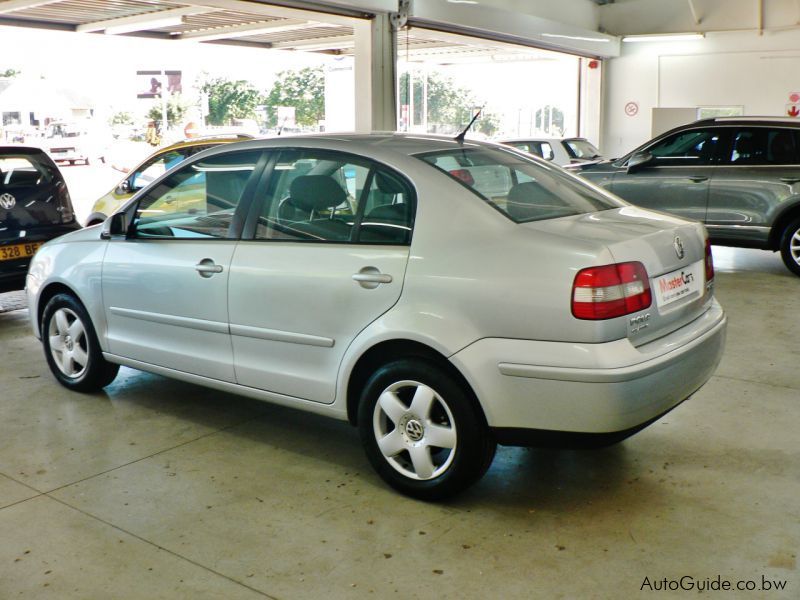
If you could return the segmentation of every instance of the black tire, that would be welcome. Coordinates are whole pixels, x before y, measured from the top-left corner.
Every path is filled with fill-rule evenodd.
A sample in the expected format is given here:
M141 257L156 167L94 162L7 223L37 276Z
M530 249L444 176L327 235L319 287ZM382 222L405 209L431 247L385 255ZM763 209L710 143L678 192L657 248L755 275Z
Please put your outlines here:
M800 219L796 219L788 224L784 230L781 237L780 248L782 259L787 268L796 275L800 276Z
M41 326L41 333L44 352L50 370L62 385L72 390L82 392L95 392L110 384L118 373L119 365L110 363L103 358L101 349L93 326L86 310L79 300L70 294L62 293L51 298L44 309ZM55 339L62 345L61 349L51 345Z
M446 498L464 490L482 477L492 462L497 447L474 397L444 369L418 358L405 358L393 361L380 368L368 379L361 393L358 417L359 432L368 458L379 475L391 486L409 496L428 501ZM384 407L377 402L386 392L396 419L389 417ZM388 447L385 455L378 443L379 437L398 445ZM418 410L412 410L412 399L419 397ZM453 446L438 446L436 440ZM417 464L412 457L412 451L417 458Z

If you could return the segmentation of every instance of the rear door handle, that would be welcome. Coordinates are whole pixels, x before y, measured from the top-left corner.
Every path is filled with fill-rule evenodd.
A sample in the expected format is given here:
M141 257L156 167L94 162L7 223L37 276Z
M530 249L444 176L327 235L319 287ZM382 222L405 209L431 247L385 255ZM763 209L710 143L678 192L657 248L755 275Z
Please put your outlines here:
M195 265L195 269L203 278L208 278L217 273L223 272L223 266L215 264L212 259L207 258L202 260L197 264Z
M391 283L393 279L391 275L380 273L372 274L374 273L357 273L352 275L352 279L358 282L374 283L381 284Z
M379 285L391 283L393 279L391 275L380 272L378 268L372 266L368 266L361 269L359 272L352 275L352 279L357 282L362 288L369 289L376 289Z
M690 176L689 178L692 182L696 182L697 183L706 181L709 179L708 176Z

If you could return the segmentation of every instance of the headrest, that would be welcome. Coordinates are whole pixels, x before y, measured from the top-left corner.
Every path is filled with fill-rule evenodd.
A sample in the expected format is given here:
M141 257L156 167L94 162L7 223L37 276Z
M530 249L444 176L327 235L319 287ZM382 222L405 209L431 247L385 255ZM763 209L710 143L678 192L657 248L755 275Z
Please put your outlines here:
M380 191L387 194L399 194L404 193L405 189L401 182L397 178L389 176L383 173L379 172L375 175L377 187Z
M346 193L334 179L325 175L306 175L297 177L290 185L290 196L294 205L306 211L317 211L337 207L346 200Z
M375 220L378 221L393 221L405 223L409 222L410 212L410 205L406 203L388 204L378 206L371 210L365 218L369 221Z
M508 194L507 199L509 203L526 204L549 204L552 200L552 195L538 183L533 181L516 184L511 188Z

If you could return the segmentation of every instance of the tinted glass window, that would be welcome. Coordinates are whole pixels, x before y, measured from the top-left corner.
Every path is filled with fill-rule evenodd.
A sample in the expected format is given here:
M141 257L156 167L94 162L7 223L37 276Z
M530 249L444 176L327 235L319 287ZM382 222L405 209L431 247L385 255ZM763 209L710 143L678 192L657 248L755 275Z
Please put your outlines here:
M257 152L237 152L212 157L187 165L174 173L158 184L143 197L137 208L134 223L136 238L228 238L234 214L261 153Z
M0 227L9 227L13 229L53 224L72 221L74 217L68 195L62 179L58 175L56 168L44 155L28 154L3 154L0 158L0 194L3 198L0 204Z
M583 139L573 139L569 140L564 140L563 144L571 158L588 159L592 159L600 156L599 150L587 140Z
M322 242L406 244L410 242L413 214L412 194L409 187L402 178L388 169L364 159L334 152L304 150L283 152L279 158L269 179L256 231L256 239Z
M748 129L736 130L733 136L730 153L726 153L725 162L736 165L793 164L798 164L797 137L791 130L781 129L754 128Z
M718 131L710 130L691 130L675 134L659 142L648 149L655 159L655 164L659 166L685 166L711 164L714 160L716 149L719 143L720 135Z
M456 180L469 190L515 221L522 222L554 218L599 211L624 206L623 203L592 188L573 177L560 171L537 163L515 152L483 147L466 148L429 153L417 157Z

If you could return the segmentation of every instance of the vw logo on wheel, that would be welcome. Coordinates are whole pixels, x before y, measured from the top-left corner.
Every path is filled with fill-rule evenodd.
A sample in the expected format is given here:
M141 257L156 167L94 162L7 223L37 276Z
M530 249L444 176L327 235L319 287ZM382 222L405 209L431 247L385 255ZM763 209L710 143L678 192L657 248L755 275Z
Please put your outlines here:
M5 208L3 209L9 210L13 208L16 204L16 200L14 196L5 192L4 194L0 195L0 207Z
M674 248L678 259L683 259L685 255L684 247L681 240L679 236L676 236L673 243Z
M413 441L417 441L421 440L424 434L424 429L421 423L414 419L412 419L407 422L405 427L406 433L409 439Z

